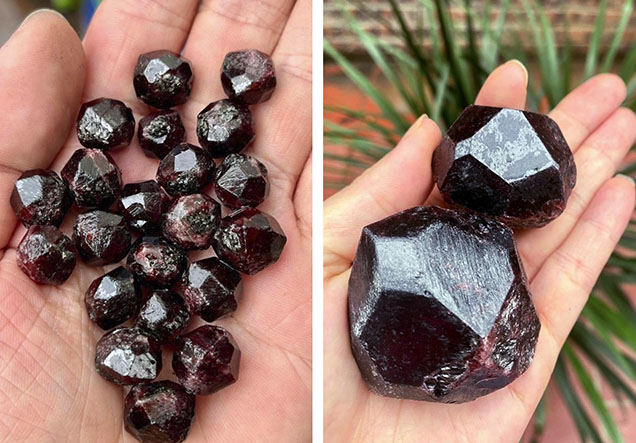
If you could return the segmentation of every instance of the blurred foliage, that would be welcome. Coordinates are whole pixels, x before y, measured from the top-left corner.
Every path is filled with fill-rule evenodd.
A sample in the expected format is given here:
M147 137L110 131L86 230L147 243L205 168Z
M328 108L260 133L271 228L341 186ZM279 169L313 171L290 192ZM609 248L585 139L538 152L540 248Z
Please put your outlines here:
M51 0L51 3L54 8L63 12L69 12L77 10L81 2L80 0Z

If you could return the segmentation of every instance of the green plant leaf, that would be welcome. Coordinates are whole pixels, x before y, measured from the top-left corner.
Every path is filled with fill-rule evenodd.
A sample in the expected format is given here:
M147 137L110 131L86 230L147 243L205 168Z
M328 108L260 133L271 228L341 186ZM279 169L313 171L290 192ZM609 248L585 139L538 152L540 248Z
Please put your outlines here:
M617 27L605 56L601 69L604 72L609 72L614 62L619 49L619 47L633 11L633 6L634 0L627 0L623 5L621 15Z

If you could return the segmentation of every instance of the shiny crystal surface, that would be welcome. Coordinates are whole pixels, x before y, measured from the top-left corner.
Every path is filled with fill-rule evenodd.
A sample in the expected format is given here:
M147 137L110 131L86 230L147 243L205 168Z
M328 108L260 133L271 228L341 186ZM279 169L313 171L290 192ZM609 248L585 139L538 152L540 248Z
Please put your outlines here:
M238 153L251 144L255 136L253 126L251 112L247 106L225 99L211 103L198 114L197 121L197 134L200 145L207 149L214 158L223 157L233 153Z
M229 98L241 103L250 104L256 104L269 100L276 86L276 79L273 61L268 55L257 50L245 50L243 51L231 52L226 55L222 67L221 80L225 92Z
M179 145L166 156L160 163L158 169L156 178L158 183L172 196L177 196L191 194L202 191L211 181L213 177L215 168L214 162L208 153L199 147L190 144L184 143Z
M85 294L85 304L89 318L101 328L107 330L123 323L135 315L141 303L141 292L131 273L123 267L120 266L94 280L89 287Z
M138 132L138 139L141 147L148 156L162 159L173 149L182 142L184 142L186 137L185 130L182 120L178 112L173 110L161 110L153 113L143 118L139 121Z
M168 288L175 284L180 278L187 266L187 255L185 251L168 241L160 237L149 236L145 236L140 238L135 242L130 251L127 258L127 267L142 284L155 288Z
M95 149L80 149L75 151L61 171L61 176L68 186L78 207L98 207L105 208L111 205L119 196L121 192L121 172L109 154Z
M133 386L124 401L124 423L126 431L139 441L145 443L176 443L183 442L187 437L195 412L195 396L186 392L180 385L168 380L158 382L144 383Z
M447 210L435 207L417 207L403 211L364 228L351 272L348 294L351 343L354 356L366 383L373 392L390 397L438 402L455 403L470 401L508 385L528 368L533 358L540 326L511 230L493 219L462 211Z
M188 324L190 317L185 300L178 294L170 290L155 290L141 308L135 321L135 325L152 336L161 343L171 342L184 331Z
M73 238L81 258L88 264L94 266L101 266L119 261L126 256L130 247L131 237L129 227L122 216L101 210L92 210L78 215L73 229Z
M562 213L576 180L576 169L572 154L556 122L546 115L511 109L480 106L469 106L452 125L433 156L433 169L436 183L445 199L454 204L495 217L513 227L538 227L547 224Z
M59 226L63 220L72 203L71 195L62 179L53 171L49 170L35 169L23 173L16 181L10 199L10 203L18 218L26 228L35 225L48 225Z
M82 104L77 121L77 133L79 141L85 148L100 149L106 151L130 145L135 129L135 122L132 110L119 100L105 98L104 97Z
M72 241L54 226L46 225L36 225L29 228L16 249L16 262L19 268L34 282L45 285L60 285L70 277L76 264L77 251Z
M160 345L151 337L137 328L130 328L124 327L115 329L105 334L97 343L96 350L95 364L98 373L107 380L120 385L130 385L154 380L162 370L162 355Z
M192 394L203 395L211 394L235 382L238 378L240 355L240 351L233 338L227 330L218 326L204 325L180 337L176 342L173 356L172 365L175 374L185 389Z
M220 226L215 235L213 246L219 258L241 272L247 274L255 274L278 260L286 242L286 238L279 224L272 216L254 208L243 208L223 218Z
M188 100L194 79L193 71L189 61L175 53L165 50L159 50L140 55L134 71L133 84L138 98L147 104L157 108L166 109L183 104Z
M211 257L191 263L188 269L184 275L183 290L184 297L192 313L200 316L203 320L210 322L233 312L237 309L237 294L241 280L239 273L215 257Z
M265 166L255 158L244 154L231 154L225 158L217 170L215 180L215 188L216 194L220 201L226 206L237 209L243 207L249 206L253 207L257 206L264 201L269 192L269 183L267 177L267 170Z
M152 180L147 181L127 184L123 188L121 197L117 204L117 211L122 214L132 229L149 233L160 230L163 214L168 208L171 202L171 198L156 181Z
M201 250L210 247L213 237L221 221L221 205L206 194L193 194L179 197L172 204L164 215L163 226L163 235L179 247L189 250L197 249Z

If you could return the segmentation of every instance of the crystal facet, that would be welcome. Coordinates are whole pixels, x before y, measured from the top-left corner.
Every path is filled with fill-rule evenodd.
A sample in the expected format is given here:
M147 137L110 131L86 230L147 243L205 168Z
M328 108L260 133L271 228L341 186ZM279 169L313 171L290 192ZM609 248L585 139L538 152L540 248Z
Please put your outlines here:
M243 51L231 52L226 55L222 67L221 80L225 92L229 98L242 103L249 104L255 104L263 102L270 98L276 86L276 79L274 67L272 59L266 54L257 50L245 50Z
M540 227L552 221L562 213L576 180L576 169L572 154L557 124L548 116L519 110L482 106L469 106L452 125L433 156L433 171L438 188L447 201L466 208L495 217L512 227Z
M39 284L48 285L59 285L66 281L73 271L76 264L77 251L72 241L54 226L46 225L37 225L30 227L18 246L16 253L16 261L19 267L30 279Z
M166 238L182 248L189 250L197 249L201 250L210 247L214 235L220 223L221 217L221 205L206 194L193 194L178 197L164 215L163 226L163 233Z
M185 300L178 294L170 290L155 290L141 308L135 321L135 325L152 336L161 343L171 342L184 331L188 324L190 317Z
M190 62L177 54L166 50L159 50L140 55L134 73L133 83L138 98L147 104L157 108L166 109L183 104L188 100L192 87L194 76Z
M215 168L214 162L208 153L199 147L190 144L184 143L179 145L161 160L158 169L156 178L158 183L172 196L177 196L190 194L202 191L211 181L213 177Z
M165 157L168 153L178 145L186 140L185 129L180 116L178 112L173 110L163 110L151 114L141 119L139 123L138 132L138 137L140 145L147 155L161 159Z
M197 120L197 134L201 146L209 150L210 154L216 158L239 152L246 148L254 140L254 132L251 112L247 106L224 99L210 104L199 113Z
M129 252L127 259L127 267L142 284L155 288L168 288L175 284L180 278L187 266L187 256L186 252L163 238L150 236L145 236L137 240Z
M121 192L121 172L109 154L95 149L80 149L75 151L61 171L61 176L68 186L74 198L75 204L79 207L109 207L119 196Z
M85 303L89 318L101 328L107 330L123 323L134 316L141 302L141 292L131 273L123 267L119 266L106 274L94 280L89 287L85 295Z
M67 187L58 175L54 171L48 170L36 169L24 172L16 182L11 195L10 203L18 218L26 228L35 225L48 225L59 226L72 203L72 199Z
M119 100L101 98L83 104L80 110L77 122L77 133L80 143L87 148L104 150L105 151L130 145L135 129L135 122L132 110Z
M118 212L122 214L132 229L145 232L154 232L160 230L163 214L170 205L171 199L156 181L152 180L142 182L126 184L123 189L121 197L117 204Z
M123 217L119 215L100 210L92 210L78 215L74 227L73 238L81 258L88 264L94 266L101 266L119 261L126 256L130 247L131 236L129 228Z
M267 177L267 170L263 164L253 157L242 154L231 154L225 158L217 170L215 180L215 188L216 194L220 201L226 206L237 209L242 207L251 206L255 207L262 203L269 193L269 183Z

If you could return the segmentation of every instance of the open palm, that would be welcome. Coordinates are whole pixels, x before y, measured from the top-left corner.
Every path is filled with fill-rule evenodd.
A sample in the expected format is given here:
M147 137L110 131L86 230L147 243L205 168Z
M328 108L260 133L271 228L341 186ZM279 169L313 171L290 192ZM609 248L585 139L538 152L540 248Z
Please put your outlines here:
M526 373L507 387L473 402L458 405L438 404L388 398L371 394L364 384L350 350L347 319L347 286L351 264L362 227L403 209L421 204L445 205L438 192L434 187L430 166L432 153L440 140L440 132L433 120L422 118L416 122L394 150L345 189L327 201L325 208L325 428L327 441L351 441L510 442L519 440L549 380L561 347L585 303L599 274L626 226L634 208L634 184L622 177L613 178L617 168L636 138L636 118L631 111L619 107L625 96L625 85L616 76L602 75L591 79L569 94L550 114L559 125L573 152L578 172L577 182L564 213L555 221L543 228L516 233L519 251L529 279L533 300L542 324L534 361ZM478 94L477 104L524 109L525 104L527 75L516 62L511 62L498 67L489 77Z
M94 18L83 44L64 19L45 11L29 18L0 51L0 353L0 441L56 442L61 441L111 442L132 440L122 427L122 389L102 379L94 370L95 342L103 332L88 320L82 296L93 279L115 266L94 269L79 263L71 278L61 287L38 286L21 273L15 263L15 248L26 230L17 224L8 202L14 182L23 170L51 167L58 172L79 145L72 126L81 103L102 96L120 99L133 108L137 121L150 110L135 98L131 75L139 54L160 48L181 52L194 64L195 82L190 100L180 110L190 142L196 143L196 116L209 102L224 98L219 75L222 59L228 51L253 48L271 54L277 67L278 87L271 100L254 108L256 143L247 150L267 165L271 181L271 195L261 208L278 219L289 240L279 261L258 275L245 278L238 311L231 317L218 321L234 335L242 351L239 382L216 394L197 398L196 417L188 441L308 441L310 433L311 327L310 189L311 117L310 0L253 1L237 0L105 0ZM122 171L124 183L153 178L159 162L145 157L137 143L112 154ZM74 218L75 212L68 214L61 230L69 234ZM164 378L171 376L169 353L164 351Z

